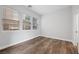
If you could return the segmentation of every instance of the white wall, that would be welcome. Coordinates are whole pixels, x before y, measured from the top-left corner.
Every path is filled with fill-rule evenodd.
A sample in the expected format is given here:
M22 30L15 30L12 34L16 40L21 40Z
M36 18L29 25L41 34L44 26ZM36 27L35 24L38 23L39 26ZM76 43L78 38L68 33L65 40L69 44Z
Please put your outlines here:
M0 6L0 49L4 48L11 45L24 41L31 39L40 35L40 15L32 11L27 9L27 8L24 7L26 6L20 6L22 5L18 6L14 5L16 6L8 6L11 8L15 9L19 14L19 20L21 21L20 24L20 30L12 31L4 31L2 28L2 21L1 23L3 16L3 8L7 6ZM38 29L36 30L31 30L33 29L29 30L22 30L22 15L24 14L29 15L33 17L33 16L37 18L38 20Z
M47 37L56 38L64 40L72 41L72 34L73 36L72 31L72 8L70 7L66 8L63 9L59 10L58 10L51 14L44 15L42 18L41 22L42 26L41 24L42 30L42 35Z

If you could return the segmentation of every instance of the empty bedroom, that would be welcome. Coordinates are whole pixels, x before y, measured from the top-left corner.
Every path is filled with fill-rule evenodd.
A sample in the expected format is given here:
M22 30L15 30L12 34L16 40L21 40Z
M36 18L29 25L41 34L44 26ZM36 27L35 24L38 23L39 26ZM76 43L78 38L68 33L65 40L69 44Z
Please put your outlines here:
M79 52L79 6L77 5L73 6L75 5L0 5L0 54L78 54Z

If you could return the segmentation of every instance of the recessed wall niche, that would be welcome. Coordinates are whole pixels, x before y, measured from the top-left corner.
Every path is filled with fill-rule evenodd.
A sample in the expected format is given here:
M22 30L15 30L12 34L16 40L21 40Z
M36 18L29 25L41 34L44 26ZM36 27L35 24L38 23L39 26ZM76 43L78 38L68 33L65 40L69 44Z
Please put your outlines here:
M3 9L3 20L2 18L3 24L3 30L19 30L19 22L20 24L19 19L19 15L17 11L11 8L7 7Z

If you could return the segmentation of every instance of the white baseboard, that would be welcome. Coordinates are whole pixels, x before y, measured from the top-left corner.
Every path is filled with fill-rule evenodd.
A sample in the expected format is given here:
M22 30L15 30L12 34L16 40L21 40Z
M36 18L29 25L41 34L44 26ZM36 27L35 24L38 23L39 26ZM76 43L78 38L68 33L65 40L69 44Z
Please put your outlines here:
M53 37L45 35L42 35L42 36L50 38L58 39L66 41L75 42L73 40L63 39L65 38Z
M41 36L52 38L58 39L66 41L70 41L71 42L75 45L78 45L76 44L78 43L73 40L63 39L65 38L54 37L43 35Z

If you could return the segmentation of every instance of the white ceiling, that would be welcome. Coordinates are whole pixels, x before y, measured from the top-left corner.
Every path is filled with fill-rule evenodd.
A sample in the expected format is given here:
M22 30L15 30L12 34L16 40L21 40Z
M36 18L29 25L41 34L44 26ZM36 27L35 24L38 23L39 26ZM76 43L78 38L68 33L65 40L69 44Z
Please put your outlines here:
M69 5L31 5L33 6L28 8L40 14L41 15L49 14L55 12L57 10L64 8L69 7Z

